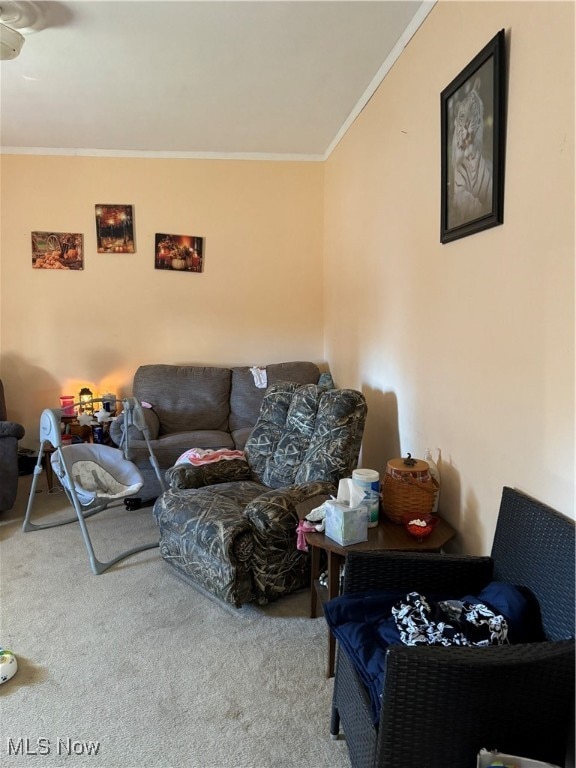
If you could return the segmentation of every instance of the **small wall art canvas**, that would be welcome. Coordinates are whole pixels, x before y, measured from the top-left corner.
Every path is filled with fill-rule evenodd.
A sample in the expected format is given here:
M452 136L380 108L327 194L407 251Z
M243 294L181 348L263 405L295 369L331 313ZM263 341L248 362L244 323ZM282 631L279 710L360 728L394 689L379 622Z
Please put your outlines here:
M84 270L83 246L83 235L76 233L64 233L35 231L31 233L32 253L32 267L36 269Z
M133 205L103 204L95 205L97 246L98 253L136 253L133 221L134 223Z
M202 237L186 235L177 235L159 233L155 234L155 269L191 272L203 272L204 241Z

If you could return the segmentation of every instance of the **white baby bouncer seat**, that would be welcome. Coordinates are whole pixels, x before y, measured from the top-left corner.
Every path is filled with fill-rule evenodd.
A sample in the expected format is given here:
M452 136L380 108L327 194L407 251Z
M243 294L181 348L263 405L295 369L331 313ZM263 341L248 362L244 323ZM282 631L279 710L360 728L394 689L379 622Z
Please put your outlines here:
M63 446L61 452L54 452L51 457L52 469L59 478L66 491L71 494L73 488L80 503L85 509L95 504L107 503L137 493L143 485L143 479L137 467L130 461L126 460L121 450L112 447L99 444L82 443Z
M60 425L61 411L57 409L44 409L40 421L40 449L32 483L23 528L24 532L53 527L75 522L79 523L93 573L99 575L119 561L138 552L159 546L159 540L124 551L105 563L96 558L86 522L87 518L137 493L143 487L143 478L136 465L124 456L128 451L128 426L133 425L142 430L149 449L151 463L155 470L162 489L165 485L156 459L149 442L149 433L139 404L133 397L123 400L126 440L124 450L100 444L82 443L62 446ZM43 523L34 523L30 521L38 477L42 471L42 460L44 444L47 440L55 449L50 458L52 467L75 511L75 516Z

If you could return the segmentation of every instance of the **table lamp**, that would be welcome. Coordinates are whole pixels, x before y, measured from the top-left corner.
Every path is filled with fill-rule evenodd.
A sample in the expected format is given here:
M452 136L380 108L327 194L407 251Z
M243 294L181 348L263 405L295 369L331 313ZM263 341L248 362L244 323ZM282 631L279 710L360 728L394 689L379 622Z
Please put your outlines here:
M80 391L79 396L80 410L88 414L93 414L94 410L93 403L93 394L91 390L87 387L83 387Z

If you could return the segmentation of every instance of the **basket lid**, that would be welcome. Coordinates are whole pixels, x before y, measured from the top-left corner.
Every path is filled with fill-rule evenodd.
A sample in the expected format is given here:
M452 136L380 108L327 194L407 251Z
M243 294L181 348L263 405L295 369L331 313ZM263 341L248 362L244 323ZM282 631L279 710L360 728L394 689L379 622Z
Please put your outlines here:
M410 458L412 457L408 453L408 459L402 458L391 459L387 463L387 467L395 474L402 473L415 474L426 473L429 469L429 464L422 460Z

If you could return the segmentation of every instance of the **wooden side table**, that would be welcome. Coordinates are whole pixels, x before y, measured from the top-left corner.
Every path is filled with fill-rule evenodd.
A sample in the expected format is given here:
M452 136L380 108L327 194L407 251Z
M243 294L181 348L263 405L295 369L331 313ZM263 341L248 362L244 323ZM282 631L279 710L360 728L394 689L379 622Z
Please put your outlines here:
M42 465L45 471L47 480L48 492L52 492L54 486L52 466L51 463L51 455L55 449L49 441L44 441L42 448L43 455L42 456Z
M310 616L314 619L317 615L318 597L322 601L331 599L339 595L340 567L345 561L346 554L351 551L379 551L388 550L418 552L439 552L456 536L456 531L439 515L439 522L429 537L420 542L409 535L403 526L392 523L386 518L381 517L378 526L368 529L368 541L344 547L322 533L314 532L305 532L305 539L311 550L311 583ZM327 590L321 587L318 580L320 573L320 554L323 549L327 553L328 563L328 583ZM327 677L333 677L335 658L335 640L330 631L329 633Z

